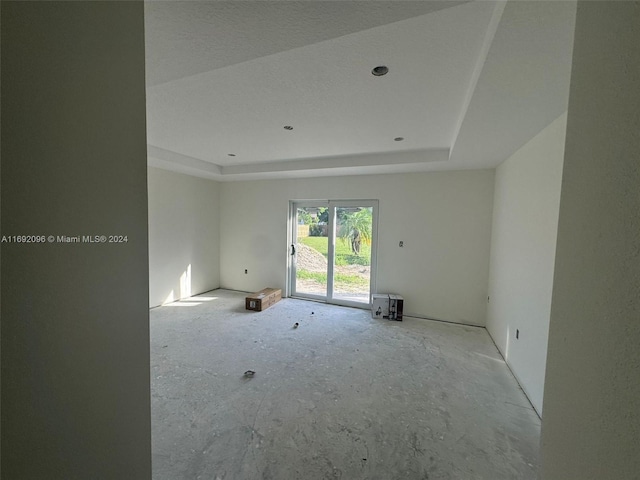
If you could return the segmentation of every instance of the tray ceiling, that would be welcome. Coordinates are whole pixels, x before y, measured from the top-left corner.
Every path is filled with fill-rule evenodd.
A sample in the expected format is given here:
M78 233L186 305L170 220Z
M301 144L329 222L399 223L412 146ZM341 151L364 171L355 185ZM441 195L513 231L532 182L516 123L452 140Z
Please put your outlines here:
M239 1L182 2L162 1L146 3L148 164L198 176L224 180L494 168L567 109L575 6L574 2L328 1ZM372 69L383 64L390 69L385 76L372 76Z

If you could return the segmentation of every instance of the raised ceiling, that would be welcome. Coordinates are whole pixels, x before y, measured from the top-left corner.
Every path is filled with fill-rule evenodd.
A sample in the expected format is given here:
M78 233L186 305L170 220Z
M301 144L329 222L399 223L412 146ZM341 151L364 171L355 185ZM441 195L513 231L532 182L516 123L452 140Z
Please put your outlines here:
M146 3L148 153L149 165L218 180L227 180L494 168L567 109L575 4L564 1L455 2L413 1L237 1L162 1ZM370 71L380 64L390 68L386 76L373 76Z

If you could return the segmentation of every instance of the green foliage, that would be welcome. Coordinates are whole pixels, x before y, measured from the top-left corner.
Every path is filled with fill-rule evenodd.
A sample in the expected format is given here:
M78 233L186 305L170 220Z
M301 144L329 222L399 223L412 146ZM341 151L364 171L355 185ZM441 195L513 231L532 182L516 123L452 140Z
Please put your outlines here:
M367 279L361 277L356 275L347 275L338 273L334 273L334 281L337 287L339 284L348 285L360 285L368 287L369 283ZM321 284L326 285L327 281L327 276L326 272L312 272L305 270L296 270L296 277L300 279L308 279L313 280Z
M322 237L324 232L324 229L322 225L315 224L311 224L309 228L309 235L313 237Z
M296 270L296 278L301 279L310 279L322 284L326 284L327 280L327 274L322 272L312 272L304 269Z
M370 265L371 249L370 245L367 244L361 245L360 255L353 254L349 245L345 242L336 242L335 249L335 265L361 265L366 266ZM298 239L302 243L314 249L323 255L328 259L328 241L327 237L303 237Z
M304 209L300 208L298 208L297 213L298 218L298 222L305 225L310 225L313 223L313 219L310 213Z
M322 207L318 209L318 221L327 224L329 221L329 212L327 207Z
M327 257L328 253L328 237L302 237L297 239L298 241L314 249L320 253Z
M362 244L370 245L372 237L372 212L370 208L364 208L358 211L346 213L340 222L340 237L344 243L348 242L352 252L359 256L362 248Z
M326 236L328 219L328 207L320 207L318 210L317 217L313 217L307 209L303 208L298 208L297 212L298 224L309 225L309 235L318 237L321 236Z
M351 254L336 255L336 265L355 265L370 266L370 255L363 254L366 247L362 246L361 249L361 254L357 255Z

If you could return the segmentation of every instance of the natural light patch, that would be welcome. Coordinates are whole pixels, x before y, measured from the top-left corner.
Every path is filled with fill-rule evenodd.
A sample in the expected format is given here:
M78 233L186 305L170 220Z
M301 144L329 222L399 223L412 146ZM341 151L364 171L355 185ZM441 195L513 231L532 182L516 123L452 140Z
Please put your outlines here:
M505 350L505 356L504 354L505 361L508 361L509 356L509 352L510 334L510 328L511 327L507 326L507 340Z
M164 305L162 306L169 307L191 307L196 306L202 304L199 302L185 302L181 300L176 302L175 302Z
M180 299L185 299L183 298L191 297L192 294L191 289L191 264L189 264L186 270L182 274L180 278Z
M194 302L192 301L201 302L206 302L218 299L218 297L217 297L196 296L193 297L180 299L182 300L180 301L187 302Z
M476 355L501 363L505 363L504 362L501 358L492 357L481 353L476 352Z
M176 300L174 294L174 290L171 290L171 291L162 304L163 305L174 302Z

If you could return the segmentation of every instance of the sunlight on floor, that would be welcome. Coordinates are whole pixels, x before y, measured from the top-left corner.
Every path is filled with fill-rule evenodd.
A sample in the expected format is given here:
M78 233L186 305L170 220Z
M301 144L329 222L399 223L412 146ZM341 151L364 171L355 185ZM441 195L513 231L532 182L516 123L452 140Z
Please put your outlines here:
M188 307L200 305L204 302L208 302L219 299L218 297L212 296L192 296L194 297L183 298L179 300L163 304L162 306L175 307Z
M206 302L218 299L218 297L197 296L187 298L179 300L185 302L191 302L195 301L200 302Z
M161 306L166 307L191 307L196 306L202 304L199 302L194 302L181 300L175 302L163 305Z

